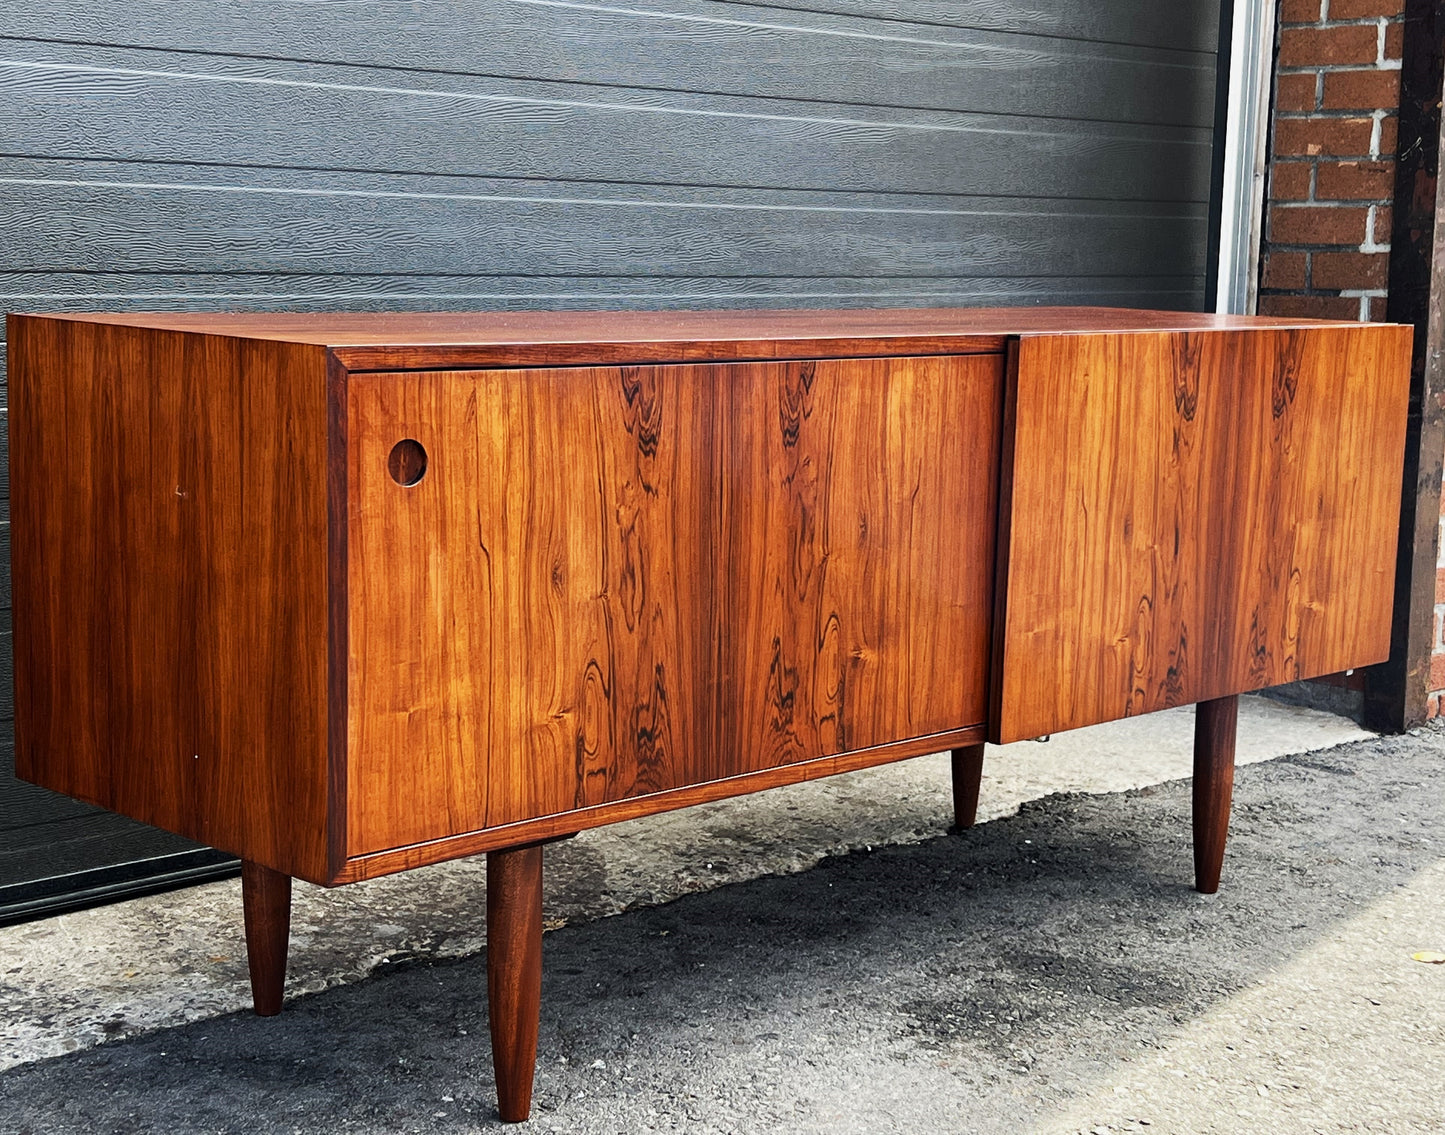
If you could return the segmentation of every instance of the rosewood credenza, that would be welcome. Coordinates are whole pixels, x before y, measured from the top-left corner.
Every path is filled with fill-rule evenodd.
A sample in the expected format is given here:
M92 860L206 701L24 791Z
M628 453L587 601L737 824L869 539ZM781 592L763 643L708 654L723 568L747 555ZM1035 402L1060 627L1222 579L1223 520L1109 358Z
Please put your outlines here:
M1409 327L1078 308L811 312L10 316L9 325L17 771L24 778L239 855L256 1011L281 1008L292 876L332 886L485 850L491 1028L502 1117L528 1115L540 999L542 844L592 826L929 752L953 750L955 823L972 823L984 740L1009 741L1196 702L1195 885L1217 888L1229 812L1237 693L1381 661L1387 656L1408 389Z

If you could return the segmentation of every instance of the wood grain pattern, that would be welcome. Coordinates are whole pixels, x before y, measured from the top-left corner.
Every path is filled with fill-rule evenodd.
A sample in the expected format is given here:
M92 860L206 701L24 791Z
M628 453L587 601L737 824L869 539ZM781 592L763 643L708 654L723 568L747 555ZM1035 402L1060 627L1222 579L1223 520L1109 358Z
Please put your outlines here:
M1011 436L1006 445L1003 502L1011 525L1003 558L997 697L991 739L1009 741L1374 663L1388 654L1410 329L1376 325L1234 332L1023 337L1010 393Z
M289 939L292 881L290 876L245 859L242 864L242 893L248 967L255 1013L260 1016L274 1016L280 1012L283 1003Z
M297 876L335 884L983 739L989 622L997 623L1003 669L994 729L1017 729L1022 690L1045 708L1043 731L1365 661L1387 567L1368 536L1389 508L1407 329L1146 312L1029 309L983 311L81 316L13 319L18 622L31 634L17 659L25 775ZM404 438L425 448L413 456L395 480L389 456ZM1100 657L1130 679L1108 697ZM1007 550L993 555L997 492ZM640 365L567 367L587 356ZM861 358L777 358L826 349ZM347 372L347 362L416 368ZM1004 400L1005 345L1015 378ZM457 357L491 366L447 370Z
M969 829L975 824L985 750L983 742L951 749L952 791L955 817L954 829L960 831Z
M1001 361L995 356L571 370L354 374L349 378L351 687L349 853L355 856L979 724L984 716ZM429 454L426 476L403 488L386 472L389 451L403 437L417 439Z
M348 531L349 483L347 371L330 352L326 361L326 421L327 605L326 714L328 763L326 793L326 849L328 877L334 878L343 868L347 857L349 794L347 754L350 698L349 603L349 548Z
M331 882L340 885L529 842L563 838L591 828L844 773L983 742L986 727L979 725L900 742L748 773L713 781L461 834L350 858Z
M312 347L11 316L10 382L15 525L22 536L14 551L17 775L305 879L326 880L326 505L324 351Z
M489 1025L500 1116L504 1122L525 1122L530 1111L538 1039L542 972L543 846L534 844L490 852L487 863L487 956Z
M1192 820L1196 889L1205 894L1218 893L1229 825L1235 765L1238 695L1230 695L1199 703L1196 713L1192 794Z
M763 310L419 312L216 312L58 313L51 318L327 346L350 371L537 366L940 354L998 353L1011 338L1047 334L1297 329L1355 324L1304 319L1079 306L1031 307Z

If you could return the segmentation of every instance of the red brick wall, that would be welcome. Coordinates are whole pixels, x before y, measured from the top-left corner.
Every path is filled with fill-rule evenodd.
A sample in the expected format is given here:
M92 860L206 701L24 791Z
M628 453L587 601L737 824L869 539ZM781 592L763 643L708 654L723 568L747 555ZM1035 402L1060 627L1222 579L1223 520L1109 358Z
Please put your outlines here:
M1281 0L1259 310L1263 313L1381 321L1385 314L1402 38L1403 0ZM1438 564L1429 714L1438 717L1445 699L1445 523L1442 519L1442 555Z
M1274 112L1259 310L1264 313L1367 320L1384 318L1394 172L1395 134L1399 96L1403 0L1281 0Z

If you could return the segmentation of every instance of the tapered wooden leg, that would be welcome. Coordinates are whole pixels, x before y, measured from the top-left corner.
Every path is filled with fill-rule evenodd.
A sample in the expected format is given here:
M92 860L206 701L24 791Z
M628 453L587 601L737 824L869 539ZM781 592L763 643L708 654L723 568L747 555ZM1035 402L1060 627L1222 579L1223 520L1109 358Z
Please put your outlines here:
M541 988L542 904L542 845L538 844L488 853L487 880L487 938L489 1017L500 1117L507 1122L525 1122L530 1111L539 1024Z
M242 865L242 892L248 960L255 1013L261 1016L270 1016L281 1012L289 936L292 877L246 859Z
M985 746L981 743L952 749L952 782L955 817L955 830L964 830L973 826L976 816Z
M1193 826L1196 890L1211 895L1218 890L1227 836L1233 787L1237 718L1237 696L1231 696L1198 703L1196 710L1193 792Z

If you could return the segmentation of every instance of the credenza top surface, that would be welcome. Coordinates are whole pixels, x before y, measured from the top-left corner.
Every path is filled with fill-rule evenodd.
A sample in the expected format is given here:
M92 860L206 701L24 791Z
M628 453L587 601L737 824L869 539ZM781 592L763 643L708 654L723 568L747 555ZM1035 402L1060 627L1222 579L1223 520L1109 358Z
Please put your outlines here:
M44 317L326 347L352 370L465 365L563 365L585 361L614 362L700 358L784 357L831 351L846 356L998 351L1011 336L1098 332L1187 331L1330 326L1328 321L1092 307L1018 307L1008 308L668 311L619 312L585 311L322 313L58 313Z

